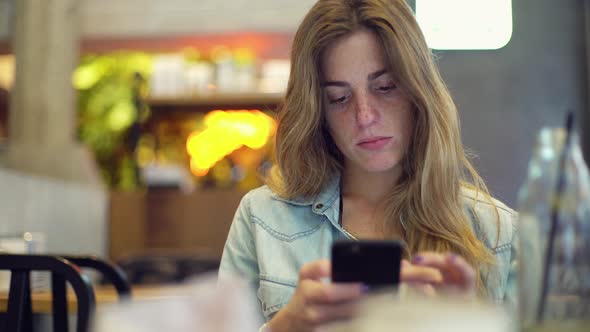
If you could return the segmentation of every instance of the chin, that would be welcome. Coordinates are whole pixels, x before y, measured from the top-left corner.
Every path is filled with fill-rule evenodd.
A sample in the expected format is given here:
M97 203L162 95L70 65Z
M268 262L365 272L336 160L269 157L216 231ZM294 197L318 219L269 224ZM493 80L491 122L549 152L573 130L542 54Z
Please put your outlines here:
M363 167L366 171L371 172L387 172L399 167L401 166L400 161L396 160L394 161L389 161L371 162L367 162Z

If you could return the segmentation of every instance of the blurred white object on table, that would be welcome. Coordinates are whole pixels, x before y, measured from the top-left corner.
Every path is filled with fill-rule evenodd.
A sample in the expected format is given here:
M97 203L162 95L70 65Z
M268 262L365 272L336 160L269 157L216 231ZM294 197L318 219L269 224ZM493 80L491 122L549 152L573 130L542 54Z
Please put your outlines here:
M247 284L239 281L217 284L217 274L211 274L192 280L191 286L185 296L162 297L156 300L119 303L97 311L93 332L148 332L173 331L177 332L208 331L218 332L249 331L256 332L261 324L262 324L256 311L258 305L253 292L249 289Z
M471 301L447 298L431 298L407 296L400 298L390 293L371 296L362 303L358 316L351 321L334 324L328 328L325 332L383 332L387 331L424 332L449 331L456 332L470 332L474 331L483 332L503 332L516 331L508 314L504 309L496 305L487 304Z

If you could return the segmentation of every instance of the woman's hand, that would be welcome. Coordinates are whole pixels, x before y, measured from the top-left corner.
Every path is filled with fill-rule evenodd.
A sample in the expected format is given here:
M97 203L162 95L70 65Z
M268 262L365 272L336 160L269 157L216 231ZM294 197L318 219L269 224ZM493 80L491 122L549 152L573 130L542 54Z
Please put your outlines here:
M349 319L355 314L357 302L363 294L363 288L361 284L341 284L325 283L320 280L331 276L331 266L329 260L320 260L305 265L301 268L297 288L289 303L278 312L268 323L268 329L273 332L294 331L315 331L323 324L339 320Z
M475 294L475 270L461 257L451 253L444 254L429 252L422 252L413 257L411 261L402 260L400 279L411 287L419 290L428 295L434 295L441 291L445 293L451 293L470 296Z

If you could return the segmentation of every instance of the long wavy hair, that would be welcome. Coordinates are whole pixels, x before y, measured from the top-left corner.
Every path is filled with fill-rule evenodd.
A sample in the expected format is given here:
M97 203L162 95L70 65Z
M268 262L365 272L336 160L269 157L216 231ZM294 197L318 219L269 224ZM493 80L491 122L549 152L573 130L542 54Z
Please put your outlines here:
M422 33L411 10L403 0L319 0L304 18L294 38L291 56L291 73L284 102L278 111L278 126L275 144L275 164L265 181L275 193L286 198L312 197L318 194L336 172L342 171L343 158L333 142L327 128L320 84L321 76L320 60L325 49L336 40L361 29L368 29L376 35L382 46L388 68L413 106L415 126L412 139L403 163L403 174L387 199L385 230L392 230L401 217L404 221L403 239L406 243L406 258L419 251L454 252L463 256L478 272L477 288L484 294L481 275L493 262L493 255L475 235L462 198L462 190L470 189L492 201L483 181L469 161L462 145L457 109L441 77Z

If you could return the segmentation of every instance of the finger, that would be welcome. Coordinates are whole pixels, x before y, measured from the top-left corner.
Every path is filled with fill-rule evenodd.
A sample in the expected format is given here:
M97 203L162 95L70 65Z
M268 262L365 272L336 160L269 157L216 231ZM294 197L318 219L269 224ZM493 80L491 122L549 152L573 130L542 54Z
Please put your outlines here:
M409 288L409 289L413 291L413 292L417 292L418 294L423 295L430 297L434 297L438 294L436 290L433 286L429 284L417 283L409 283L407 284Z
M407 267L412 264L406 259L402 259L401 262L401 266L402 268Z
M451 264L449 258L454 255L429 252L422 252L412 258L412 263L421 266L426 266L440 270L443 276L444 282L457 285L459 284L463 285L465 278L464 273L468 273L471 268L462 258L459 264L464 263L464 265L459 266L455 266L455 264Z
M451 284L463 289L467 289L472 288L475 284L475 272L471 265L462 257L455 254L440 254L428 252L424 252L415 257L414 260L419 264L425 266L429 266L440 269L442 273L446 283Z
M436 296L437 292L435 288L431 285L430 284L426 284L421 287L421 289L424 295L431 297L432 297Z
M473 287L475 284L475 272L471 265L462 257L454 254L452 254L447 256L448 266L452 267L452 270L457 271L457 285L464 289Z
M353 318L358 313L358 301L349 301L336 304L321 304L307 307L305 315L308 322L312 325L319 325L325 323Z
M358 283L348 283L328 284L310 280L304 280L300 285L302 291L307 303L331 304L350 301L359 299L363 295L364 291L362 284Z
M431 267L414 265L411 264L402 268L400 274L400 279L402 282L413 283L423 283L437 285L442 283L444 279L442 274L440 270Z
M421 252L411 258L411 263L415 265L428 266L439 268L446 266L446 255L438 253L432 252Z
M315 280L320 280L323 278L331 278L331 264L329 260L319 260L304 265L301 267L299 277L300 280L310 279Z

